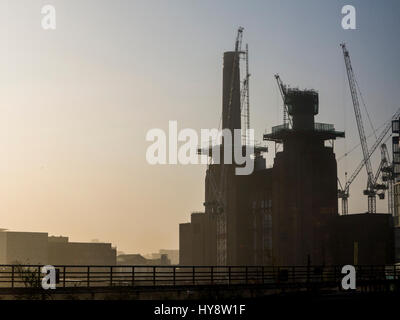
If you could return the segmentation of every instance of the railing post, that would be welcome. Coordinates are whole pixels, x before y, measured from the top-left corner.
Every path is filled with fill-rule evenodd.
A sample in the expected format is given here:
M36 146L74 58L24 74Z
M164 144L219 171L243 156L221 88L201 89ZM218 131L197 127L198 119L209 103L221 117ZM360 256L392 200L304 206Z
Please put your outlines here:
M333 282L336 286L336 266L334 266L333 269Z
M211 276L211 284L215 283L214 282L213 279L214 281L213 276L214 274L213 273L214 269L213 271L214 267L213 266L209 267L211 268L211 272L210 270Z
M37 286L38 287L40 287L41 281L41 266L38 266L38 272L37 283L38 281Z
M133 265L132 270L132 286L134 286L135 278L135 268Z
M262 284L264 284L265 283L264 278L264 266L260 267L262 268Z
M176 284L176 266L173 266L173 286L177 285Z
M114 286L113 285L113 266L110 266L110 287Z
M278 265L277 269L276 282L277 283L281 282L280 281L280 268Z
M192 270L192 282L194 286L195 284L195 268L193 265Z
M63 269L63 286L65 289L66 283L66 266L64 266Z
M153 286L157 285L156 284L156 268L157 267L153 266Z
M14 265L12 265L12 270L11 283L11 287L14 288Z
M87 287L90 287L90 266L87 266Z
M323 282L324 278L323 276L324 272L324 266L321 266L321 276L320 280L322 284L324 281Z
M246 265L245 270L245 283L248 284L248 268Z
M292 283L295 283L296 282L295 277L295 266L292 266Z

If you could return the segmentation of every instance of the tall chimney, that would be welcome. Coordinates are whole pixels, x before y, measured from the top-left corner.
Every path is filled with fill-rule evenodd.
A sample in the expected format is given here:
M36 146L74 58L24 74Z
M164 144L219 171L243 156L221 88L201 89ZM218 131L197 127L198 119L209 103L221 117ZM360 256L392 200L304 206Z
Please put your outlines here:
M223 73L223 95L222 108L223 106L222 115L222 128L225 129L227 128L232 130L232 136L233 134L233 129L240 129L241 127L240 95L240 81L239 58L239 54L238 52L235 60L235 51L224 52ZM229 103L231 92L231 87L233 88L232 93L231 103L229 108Z

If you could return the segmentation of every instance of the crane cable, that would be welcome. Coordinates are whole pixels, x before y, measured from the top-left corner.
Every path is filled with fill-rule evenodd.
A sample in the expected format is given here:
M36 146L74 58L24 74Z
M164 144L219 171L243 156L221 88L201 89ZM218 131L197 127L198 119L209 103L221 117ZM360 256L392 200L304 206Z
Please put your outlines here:
M353 151L357 149L361 144L362 143L358 143L358 144L354 146L348 151L339 157L338 156L337 161L339 161L346 157L347 156ZM379 130L378 131L383 127L386 126L391 120L388 121L384 123L375 130ZM366 137L369 138L375 133L371 133ZM376 137L376 134L375 135Z
M346 73L346 68L344 67L342 67L342 82L341 80L342 86L342 97L343 113L344 129L345 133L347 131L346 112L345 93ZM348 163L347 158L345 158L344 168L345 170L345 184L347 183ZM344 143L345 157L349 153L347 144L347 139L344 139ZM361 143L357 144L360 145L360 144ZM339 183L340 185L340 180Z
M358 83L357 78L355 78L355 82L361 99L361 101L364 107L369 123L372 129L374 136L375 134L375 139L377 139L376 131L373 126L369 113L367 108L362 94Z

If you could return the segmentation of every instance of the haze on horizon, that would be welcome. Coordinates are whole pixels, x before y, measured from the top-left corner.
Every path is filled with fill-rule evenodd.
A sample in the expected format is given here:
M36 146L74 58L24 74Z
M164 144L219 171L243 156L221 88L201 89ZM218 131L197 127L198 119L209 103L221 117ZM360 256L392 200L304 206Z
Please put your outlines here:
M357 30L342 30L341 25L341 8L347 1L229 1L116 1L4 0L0 4L0 37L2 44L0 54L0 228L22 231L42 231L54 235L64 235L75 241L99 240L113 243L121 251L132 253L155 252L162 248L178 248L178 224L189 220L190 212L203 210L205 165L177 165L151 166L146 162L145 153L150 143L145 141L146 132L153 128L167 129L169 120L177 120L179 128L218 128L221 110L222 56L224 51L232 50L237 27L244 26L244 43L249 43L251 80L250 89L250 121L260 142L263 132L282 122L282 103L273 75L278 72L285 83L302 88L314 88L320 92L320 112L316 121L334 124L337 130L345 130L347 138L335 142L336 155L341 156L359 142L343 60L339 42L346 41L358 81L375 129L387 121L400 105L400 74L398 33L400 29L400 4L395 1L351 1L357 12ZM366 212L366 199L361 195L367 178L364 169L350 189L349 212ZM43 31L40 10L44 4L54 5L57 11L57 30ZM338 162L341 181L346 170L350 175L361 159L361 149ZM386 201L378 201L378 212L386 212ZM272 165L274 155L271 147L267 165ZM366 117L363 117L367 133L372 133ZM379 157L378 151L372 165L377 168Z

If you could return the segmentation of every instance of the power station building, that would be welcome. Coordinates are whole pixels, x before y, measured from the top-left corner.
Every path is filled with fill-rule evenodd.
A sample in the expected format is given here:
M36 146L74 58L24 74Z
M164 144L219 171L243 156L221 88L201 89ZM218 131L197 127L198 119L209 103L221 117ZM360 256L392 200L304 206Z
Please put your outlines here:
M374 264L392 263L394 258L394 237L392 216L388 214L365 214L342 216L338 214L337 166L333 145L334 140L345 136L344 132L335 131L334 125L314 122L319 110L318 92L311 90L287 89L285 100L291 122L273 127L271 132L264 135L263 140L275 142L276 154L272 168L267 168L262 154L267 148L256 148L254 154L254 172L249 175L235 175L236 164L210 164L206 170L204 212L192 213L190 223L184 223L179 225L180 265L308 265L330 265L343 263ZM241 105L239 63L235 56L236 52L225 52L223 74L222 129L241 129ZM224 140L220 148L224 151Z

